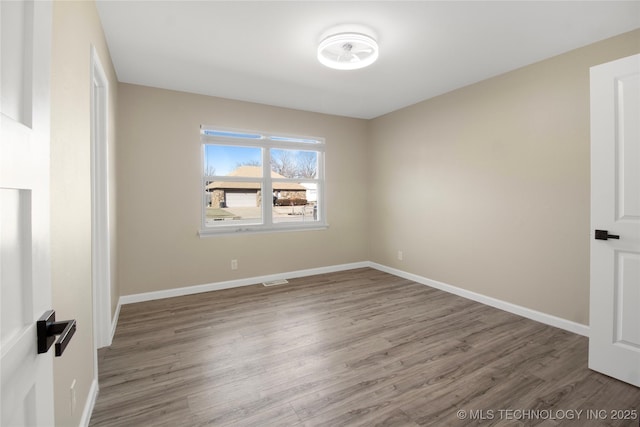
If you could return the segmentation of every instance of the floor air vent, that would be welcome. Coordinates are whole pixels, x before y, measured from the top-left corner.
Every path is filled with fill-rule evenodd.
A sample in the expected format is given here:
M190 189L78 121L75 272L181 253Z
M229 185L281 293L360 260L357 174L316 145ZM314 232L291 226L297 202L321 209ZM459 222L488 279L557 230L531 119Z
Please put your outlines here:
M288 282L286 279L282 279L280 280L276 280L263 282L263 285L268 287L269 286L274 286L279 285L288 284Z

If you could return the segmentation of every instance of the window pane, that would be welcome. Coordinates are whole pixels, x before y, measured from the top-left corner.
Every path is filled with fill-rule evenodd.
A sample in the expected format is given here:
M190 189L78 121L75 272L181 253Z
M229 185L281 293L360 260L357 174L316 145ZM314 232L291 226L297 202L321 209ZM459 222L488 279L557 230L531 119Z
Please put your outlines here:
M305 199L278 199L277 203L272 207L273 223L310 222L319 221L319 209L317 201L309 201Z
M242 132L227 131L217 130L203 130L202 132L204 135L230 138L251 139L262 139L261 135L257 134Z
M207 186L206 202L207 200L206 215L206 227L212 227L229 225L248 224L262 224L262 190L260 181L250 182L234 182L214 181Z
M317 178L318 162L318 152L314 151L295 150L285 149L276 149L274 148L270 150L271 162L271 170L280 175L279 177L274 176L274 178L279 178L283 177L290 178Z
M319 140L307 138L291 137L272 136L268 138L274 141L296 142L314 144L318 144L322 142Z
M226 145L205 145L204 172L206 176L228 176L251 177L262 177L262 153L261 148L257 147L225 146Z
M317 183L278 182L273 182L274 189L272 215L274 223L319 221L318 210Z

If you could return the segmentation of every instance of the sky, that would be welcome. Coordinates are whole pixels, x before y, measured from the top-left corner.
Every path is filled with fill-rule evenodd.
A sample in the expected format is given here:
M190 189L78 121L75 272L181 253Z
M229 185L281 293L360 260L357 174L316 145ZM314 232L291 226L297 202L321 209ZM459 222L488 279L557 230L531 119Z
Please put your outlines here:
M262 165L262 148L253 146L219 145L205 145L204 171L206 175L210 175L225 176L234 171L239 165ZM310 144L315 144L322 143L320 139L302 137L270 135L265 136L258 133L254 133L241 131L210 129L202 129L201 131L204 135L228 138L238 138L252 140L268 139L272 141L280 141ZM300 150L271 148L271 155L277 159L280 158L280 154L286 151L289 154L285 156L296 163L300 161L299 166L304 170L309 170L307 166L309 158L308 153L315 151L313 150Z
M262 152L260 147L225 146L221 145L205 145L205 174L212 175L225 176L236 169L240 165L246 164L257 165L262 165ZM282 153L288 152L289 158L295 162L301 159L306 155L302 153L317 153L311 150L307 151L286 149L271 148L271 155L278 159Z
M224 146L214 145L205 145L205 172L211 168L215 168L215 175L227 175L237 168L238 164L242 164L250 162L257 162L260 166L262 162L261 148L257 147Z

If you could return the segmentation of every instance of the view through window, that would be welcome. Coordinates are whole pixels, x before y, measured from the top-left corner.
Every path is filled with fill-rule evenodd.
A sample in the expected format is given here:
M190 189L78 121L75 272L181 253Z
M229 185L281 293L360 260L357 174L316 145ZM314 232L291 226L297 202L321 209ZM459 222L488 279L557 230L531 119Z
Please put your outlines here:
M222 232L250 232L276 230L318 228L326 226L324 199L324 138L277 135L260 132L228 130L203 126L200 131L203 150L203 172L202 176L203 204L201 234L216 234Z

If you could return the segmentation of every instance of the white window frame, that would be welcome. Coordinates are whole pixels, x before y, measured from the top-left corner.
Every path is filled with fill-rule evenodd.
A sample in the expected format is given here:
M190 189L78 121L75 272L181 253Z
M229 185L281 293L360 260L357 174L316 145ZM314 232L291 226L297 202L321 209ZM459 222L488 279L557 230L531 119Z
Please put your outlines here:
M288 231L321 230L328 228L325 189L325 138L236 129L214 126L202 126L200 133L201 149L201 174L200 191L202 195L201 210L201 221L199 233L199 237L208 237L229 234L258 233ZM260 181L262 185L261 223L251 224L242 223L236 224L231 220L212 227L206 225L207 199L205 187L210 181L226 181L251 182ZM273 192L273 182L315 183L317 187L317 220L309 221L278 222L274 223L272 215L272 205L269 201ZM224 175L205 175L205 155L207 145L254 147L262 148L262 163L263 173L261 178L232 177ZM317 152L317 178L271 178L271 155L270 150L275 148ZM205 134L206 131L233 134L230 136ZM252 136L244 138L243 134Z

